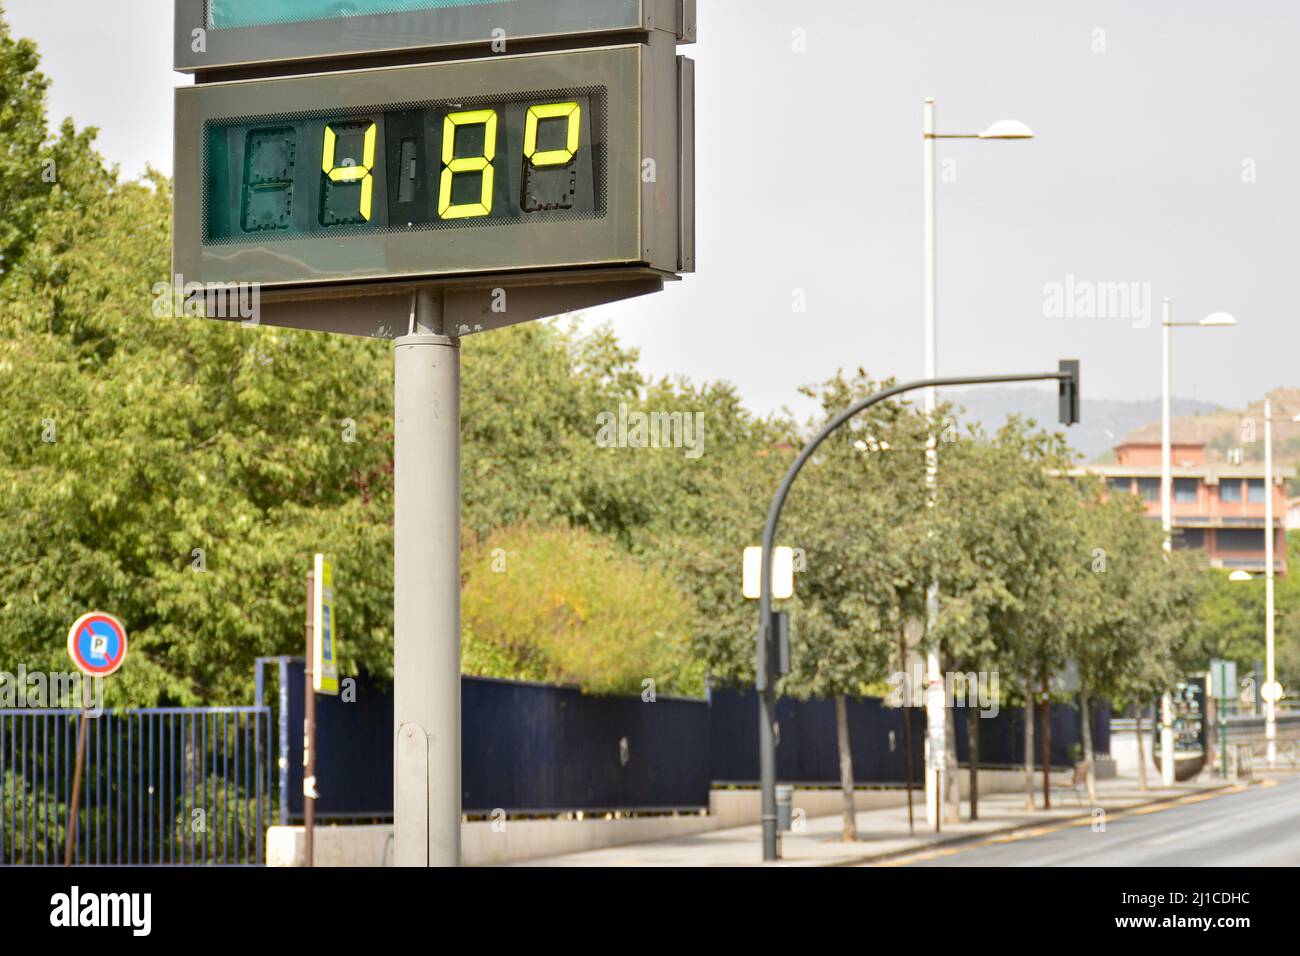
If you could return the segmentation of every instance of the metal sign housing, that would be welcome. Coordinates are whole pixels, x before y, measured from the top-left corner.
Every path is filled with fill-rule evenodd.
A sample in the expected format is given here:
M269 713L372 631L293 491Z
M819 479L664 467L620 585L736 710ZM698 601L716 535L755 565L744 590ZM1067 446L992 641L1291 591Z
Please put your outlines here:
M614 268L664 277L693 269L693 74L669 37L652 38L650 43L297 77L206 84L177 88L173 265L184 282L256 284L273 298L311 297L312 290L352 285L358 293L400 293L404 283L482 275L497 276ZM408 154L396 140L392 117L411 117L434 132L465 115L479 118L480 141L470 152L484 154L481 130L493 125L501 170L496 183L511 180L516 193L529 163L516 154L528 144L517 128L509 140L495 115L581 102L586 114L580 126L562 117L552 125L593 139L586 211L558 212L543 205L500 218L484 215L440 220L438 187L450 194L452 153L440 151L433 135ZM425 212L424 223L393 215L410 159L427 191L410 196ZM270 225L249 211L270 186L299 204ZM368 203L369 218L329 222L321 195L350 187L348 212ZM267 163L257 152L271 135L289 136L297 129L295 147ZM341 159L349 131L355 158Z
M684 42L694 42L695 0L326 0L175 0L174 69L179 72L203 74L221 70L319 72L342 60L412 60L487 47L483 52L514 53L519 46L534 47L556 41L615 42L618 37L655 30L671 33Z

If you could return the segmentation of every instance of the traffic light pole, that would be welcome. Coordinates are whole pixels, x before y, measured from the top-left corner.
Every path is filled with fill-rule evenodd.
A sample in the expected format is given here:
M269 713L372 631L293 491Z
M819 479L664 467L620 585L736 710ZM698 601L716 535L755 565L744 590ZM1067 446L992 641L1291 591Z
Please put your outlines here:
M771 504L763 534L760 578L761 584L758 633L756 639L756 689L759 702L759 746L761 791L762 850L764 862L779 860L776 795L776 773L775 682L777 674L774 636L778 632L772 610L772 558L780 515L793 483L808 460L828 437L857 414L878 403L911 391L954 386L1015 383L1056 379L1060 384L1061 423L1069 425L1078 422L1079 396L1079 365L1077 361L1061 361L1058 371L1004 375L928 378L885 389L855 403L840 413L814 437L800 453L784 477Z
M458 339L443 334L452 327L440 292L422 291L414 295L407 334L395 342L394 591L395 861L398 866L457 866L460 862L461 784L460 619L460 356Z

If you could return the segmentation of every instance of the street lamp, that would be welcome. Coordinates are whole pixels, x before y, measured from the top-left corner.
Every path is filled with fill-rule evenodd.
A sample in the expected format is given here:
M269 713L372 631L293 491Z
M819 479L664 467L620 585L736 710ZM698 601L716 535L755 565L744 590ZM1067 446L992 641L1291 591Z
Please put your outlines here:
M1276 761L1276 710L1277 702L1275 664L1274 558L1275 550L1273 463L1272 442L1272 417L1271 400L1265 399L1265 524L1266 624L1266 696L1265 725L1268 768L1274 769Z
M925 380L937 378L937 326L936 139L1025 140L1035 135L1025 123L1015 120L998 120L978 134L942 134L935 131L935 99L925 98L923 115L923 143L925 250ZM927 693L927 750L926 773L927 818L937 829L941 826L943 770L946 759L946 740L935 732L940 727L946 728L946 713L934 713L940 695ZM928 437L926 453L926 481L932 503L937 476L937 442L933 433ZM943 683L937 647L927 641L926 666L927 689ZM932 582L927 591L927 635L932 634L938 612L938 587ZM932 417L937 404L937 391L928 387L924 394L924 407L927 417Z
M755 572L759 578L759 622L756 637L755 682L759 706L759 754L761 791L762 858L767 862L779 859L777 799L776 795L775 682L780 675L789 672L788 621L785 612L773 613L777 568L775 538L782 510L795 479L822 443L834 432L859 413L876 404L911 391L944 386L1001 384L1050 380L1058 382L1059 423L1067 426L1079 423L1080 393L1080 366L1078 360L1061 360L1055 372L936 378L892 386L855 402L839 413L813 437L792 463L772 500L765 525L760 553L746 559L750 581ZM791 583L784 589L793 592ZM745 591L752 593L752 583Z
M1195 322L1178 323L1172 320L1172 307L1169 299L1164 297L1162 306L1163 361L1162 366L1162 448L1161 511L1165 550L1170 552L1172 545L1172 468L1171 435L1171 333L1174 327L1222 328L1236 326L1237 320L1227 312L1214 312Z
M1169 553L1172 548L1172 484L1171 417L1171 334L1173 327L1199 327L1203 328L1230 327L1237 325L1236 319L1227 312L1213 312L1197 322L1177 323L1172 320L1172 306L1168 297L1162 302L1162 337L1163 341L1162 388L1161 511L1164 550ZM1174 784L1173 729L1172 724L1172 701L1167 691L1161 699L1161 771L1162 785L1168 787Z
M1265 555L1266 623L1266 674L1264 687L1256 690L1265 702L1265 731L1267 746L1267 762L1270 769L1276 765L1276 705L1279 697L1275 670L1275 629L1274 566L1275 550L1273 457L1272 452L1272 415L1271 400L1266 399L1264 404L1265 418ZM1247 572L1238 571L1229 576L1231 581L1252 580Z

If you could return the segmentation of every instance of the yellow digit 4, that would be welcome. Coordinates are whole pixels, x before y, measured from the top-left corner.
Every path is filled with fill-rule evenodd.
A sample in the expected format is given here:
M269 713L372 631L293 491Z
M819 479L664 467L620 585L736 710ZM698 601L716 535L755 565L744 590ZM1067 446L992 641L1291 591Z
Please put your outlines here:
M490 215L492 209L494 174L492 162L495 158L497 124L498 118L495 110L485 109L448 114L444 121L442 157L443 168L440 181L438 215L446 220ZM459 126L485 125L483 156L455 157L455 134ZM463 173L482 173L480 202L452 204L452 187L455 175Z
M581 109L577 102L569 102L534 106L530 107L526 119L524 153L534 167L563 166L571 162L580 145ZM566 148L541 151L537 150L538 127L541 120L567 118Z
M324 134L322 169L332 182L360 182L361 190L359 209L361 216L367 221L371 220L373 192L373 179L372 170L374 165L377 134L377 124L372 122L365 132L362 161L360 165L348 160L340 165L335 165L337 137L331 125L326 124Z

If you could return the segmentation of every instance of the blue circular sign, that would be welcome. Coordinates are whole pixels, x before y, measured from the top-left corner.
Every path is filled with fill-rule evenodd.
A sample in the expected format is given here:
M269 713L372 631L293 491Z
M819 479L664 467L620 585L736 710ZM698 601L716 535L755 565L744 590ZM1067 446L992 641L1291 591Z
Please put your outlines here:
M96 611L85 614L74 623L68 633L68 651L73 661L80 670L89 676L108 676L120 668L125 660L127 652L127 638L125 628L115 616Z

